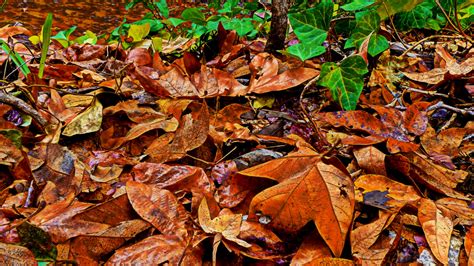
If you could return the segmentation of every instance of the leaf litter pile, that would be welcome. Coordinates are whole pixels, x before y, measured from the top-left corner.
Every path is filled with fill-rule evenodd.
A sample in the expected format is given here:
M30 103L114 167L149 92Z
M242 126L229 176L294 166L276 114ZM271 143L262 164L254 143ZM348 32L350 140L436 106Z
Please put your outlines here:
M35 264L39 261L87 264L119 264L124 263L185 265L247 263L332 265L375 264L413 262L474 264L474 219L472 165L473 144L472 73L474 63L470 43L452 39L424 43L423 49L400 52L395 43L378 57L367 59L367 45L345 54L341 63L323 67L324 57L304 61L264 52L264 39L247 41L220 26L211 45L212 56L189 52L195 40L182 38L163 43L163 51L156 54L145 48L123 49L117 44L76 44L64 49L55 42L50 46L43 77L38 79L39 63L31 57L42 52L27 42L32 33L18 25L0 28L0 39L26 44L15 46L15 51L23 55L32 73L25 77L4 53L0 55L2 82L0 96L0 263ZM328 89L340 90L357 86L364 87L357 105L342 111L340 105L349 106L353 100L334 101Z

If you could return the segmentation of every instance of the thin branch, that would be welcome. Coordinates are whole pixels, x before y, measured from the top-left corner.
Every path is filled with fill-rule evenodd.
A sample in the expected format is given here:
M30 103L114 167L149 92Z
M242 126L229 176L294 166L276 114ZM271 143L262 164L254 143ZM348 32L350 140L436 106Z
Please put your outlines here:
M425 94L433 96L437 96L449 99L450 97L448 95L436 92L437 91L426 91L414 88L409 87L407 86L401 85L402 88L409 91L414 92Z
M457 36L443 35L432 35L422 39L414 44L409 48L403 52L400 56L402 57L414 49L414 48L422 43L432 39L439 38L459 39L463 39L465 37L461 36Z
M13 96L7 93L2 90L0 90L0 102L10 105L16 108L29 115L36 121L40 124L42 128L46 128L47 124L48 126L48 121L35 109L19 98Z
M309 115L302 101L305 93L309 87L313 84L319 79L319 75L318 75L307 83L302 91L300 95L299 100L300 107L305 117L311 124L316 133L317 139L317 141L319 141L323 142L324 146L330 145L329 144L320 131L319 128L313 120ZM321 152L320 150L317 151Z
M443 108L454 112L459 113L466 116L474 116L474 110L468 110L462 109L448 105L440 101L440 102L437 103L427 108L427 111L430 111L435 110L441 108Z

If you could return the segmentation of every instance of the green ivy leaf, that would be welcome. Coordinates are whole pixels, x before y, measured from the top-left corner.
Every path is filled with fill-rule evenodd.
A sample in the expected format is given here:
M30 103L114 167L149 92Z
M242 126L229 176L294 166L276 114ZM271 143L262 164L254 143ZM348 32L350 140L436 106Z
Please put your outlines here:
M387 39L383 36L378 34L372 34L370 37L369 43L368 46L368 53L373 57L384 51L389 48L389 44Z
M199 8L187 8L182 12L181 17L185 20L191 21L193 23L200 25L204 25L206 22L204 14L203 14Z
M233 18L232 20L228 21L224 21L223 24L224 28L228 30L235 30L239 36L244 36L251 32L254 28L252 21L250 18L245 18L241 19Z
M350 3L341 6L342 9L346 11L355 11L363 9L375 3L375 1L373 0L355 0Z
M133 24L130 27L128 33L128 37L132 37L133 38L133 42L138 42L142 40L149 34L150 30L150 24L146 23L141 25Z
M162 0L154 2L155 5L158 9L160 13L164 18L168 18L169 16L169 9L166 0Z
M69 29L58 32L56 35L51 37L51 39L53 39L57 41L65 48L69 47L70 43L69 38L72 33L76 30L77 26L74 26L70 28Z
M185 22L186 21L179 18L169 18L168 20L171 24L172 26L176 27Z
M298 38L302 43L306 43L314 45L321 45L327 37L327 31L329 27L332 16L334 6L331 1L323 1L315 7L308 9L304 12L296 13L289 14L289 19L295 33Z
M386 19L389 16L402 12L407 12L411 10L417 6L420 3L427 0L377 0L378 7L377 11L379 15L382 19Z
M401 13L397 15L395 19L395 23L398 28L402 30L406 30L414 28L422 29L427 26L428 19L432 18L433 16L432 10L435 5L434 1L428 0L420 4L410 11Z
M350 48L355 47L359 48L363 41L370 37L368 47L368 51L371 56L375 56L380 53L387 49L389 46L387 39L383 36L378 34L380 22L380 18L375 10L356 12L356 27L353 33L350 37L346 42L344 48Z
M363 75L368 72L367 66L363 58L358 55L345 58L339 65L333 62L328 62L323 64L320 75L319 85L329 88L334 99L346 110L355 110L359 97L363 88Z
M324 46L315 46L310 44L302 43L298 43L287 48L287 52L291 55L296 57L302 61L315 57L324 53L326 49L325 48Z

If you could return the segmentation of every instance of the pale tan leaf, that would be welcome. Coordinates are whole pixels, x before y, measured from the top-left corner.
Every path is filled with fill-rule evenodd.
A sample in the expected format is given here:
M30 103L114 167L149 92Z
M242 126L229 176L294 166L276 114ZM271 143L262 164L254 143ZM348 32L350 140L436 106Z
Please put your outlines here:
M63 135L68 136L72 136L80 134L84 134L98 131L100 129L102 122L102 111L103 107L99 100L95 99L88 108L79 114L66 125L62 133Z

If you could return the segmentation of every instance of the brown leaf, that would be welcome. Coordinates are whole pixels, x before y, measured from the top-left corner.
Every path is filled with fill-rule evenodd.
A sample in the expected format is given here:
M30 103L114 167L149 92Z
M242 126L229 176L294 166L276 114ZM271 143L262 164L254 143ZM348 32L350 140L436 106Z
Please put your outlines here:
M382 175L369 175L361 175L354 183L356 190L356 197L359 202L393 212L397 212L407 204L415 204L420 198L420 197L414 188L392 180Z
M242 174L269 178L279 181L280 183L261 192L252 199L249 213L254 216L258 214L269 218L274 228L290 232L294 232L300 229L310 221L314 221L319 232L328 245L336 256L340 256L343 248L347 232L351 223L354 209L354 194L352 181L349 175L333 165L324 163L315 152L304 151L297 154L290 153L287 157L274 160L240 172Z
M144 66L149 65L152 63L152 59L148 49L144 48L135 48L131 50L130 50L125 61L127 63L131 63L135 65L136 66Z
M462 224L471 225L474 220L474 209L470 207L468 203L466 201L458 199L452 198L441 198L436 201L438 208L442 208L442 207L446 208L453 214L457 217L461 219L460 223Z
M170 191L162 189L155 185L149 185L133 181L128 181L126 185L127 194L134 209L142 218L150 223L162 233L169 235L176 235L184 239L187 234L185 227L186 223L188 220L188 214L184 208Z
M38 265L34 255L30 250L26 248L21 246L2 243L0 241L0 264L5 265Z
M186 243L181 239L175 236L169 235L156 235L147 238L131 246L117 250L107 262L106 265L130 264L145 265L157 265L167 263L171 265L177 265L181 263L183 265L201 265L201 255L196 248L192 248L192 244L188 249Z
M106 255L116 250L124 244L128 240L147 229L150 228L150 224L140 219L131 220L125 221L113 227L111 227L103 231L92 234L88 236L79 236L73 239L70 247L73 258L87 259L96 262L101 260Z
M280 72L278 60L270 54L262 53L255 56L252 60L249 66L252 73L252 75L249 87L248 92L258 93L262 93L285 90L296 86L318 75L320 71L310 68L299 67Z
M393 170L404 175L408 178L426 185L433 190L451 197L467 200L468 198L462 194L456 191L447 184L445 183L450 179L463 178L465 177L462 171L452 171L430 162L427 158L420 154L416 153L408 153L404 155L395 155L387 157L386 161L389 168L389 173ZM445 176L445 172L451 177Z
M422 198L418 211L418 218L425 234L425 236L433 254L441 263L446 264L448 263L448 254L453 227L453 223L449 213L443 213L432 200Z
M295 255L292 259L290 265L296 266L297 265L313 265L316 260L324 258L332 258L331 250L328 247L324 242L324 241L319 235L311 234L306 236L303 242Z
M177 130L172 142L165 146L158 149L152 146L147 149L145 153L152 157L154 162L160 163L175 160L184 157L188 151L195 149L202 145L207 138L209 130L209 112L206 104L201 104L199 109L195 109L189 114L184 115L180 123L180 126Z
M31 223L38 226L50 234L53 242L57 243L66 241L66 240L76 236L98 232L109 228L110 226L102 223L79 220L72 220L74 216L92 206L92 204L75 201L71 202L74 195L68 199L52 204L47 206L35 216L30 219Z
M386 176L387 174L385 166L385 154L376 148L372 146L367 146L369 147L364 147L354 150L354 155L356 159L359 166L364 169L366 173L371 174L377 174Z
M13 166L20 162L23 158L23 156L21 150L15 145L13 143L10 139L6 137L2 134L0 134L0 164L3 165Z
M378 219L368 224L359 226L351 232L351 244L353 256L357 257L363 261L370 261L378 265L382 265L385 258L390 249L390 242L387 247L386 242L383 248L377 247L373 247L376 242L378 241L382 234L382 231L388 227L395 217L397 213L384 212L380 211Z
M474 265L474 226L471 226L469 232L466 234L464 243L464 247L469 258L468 266L470 266Z

